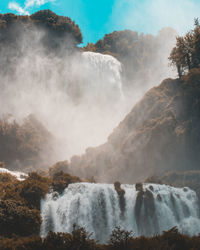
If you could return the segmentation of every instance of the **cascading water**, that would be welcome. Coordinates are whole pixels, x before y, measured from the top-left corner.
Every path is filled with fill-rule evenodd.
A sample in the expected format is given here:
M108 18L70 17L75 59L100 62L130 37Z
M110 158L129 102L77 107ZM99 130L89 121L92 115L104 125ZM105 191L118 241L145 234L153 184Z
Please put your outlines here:
M99 53L87 52L82 53L83 63L83 70L87 84L89 88L87 90L87 94L92 90L93 97L95 93L95 98L99 97L99 95L102 100L107 101L111 102L110 98L118 102L123 98L121 75L122 68L121 64L117 59L112 56L108 55L104 55Z
M121 185L125 192L124 196L119 195L112 184L101 184L77 183L71 184L65 190L63 194L59 195L55 192L47 195L45 199L41 201L41 214L43 221L41 228L41 235L45 236L50 230L56 232L71 232L74 224L81 227L85 227L88 232L93 232L93 237L101 242L105 242L109 239L109 235L117 225L127 230L132 230L135 236L143 235L148 236L161 233L177 225L180 232L192 235L200 233L200 225L198 201L196 193L188 188L176 188L164 185L152 184L143 184L143 191L136 191L135 185Z

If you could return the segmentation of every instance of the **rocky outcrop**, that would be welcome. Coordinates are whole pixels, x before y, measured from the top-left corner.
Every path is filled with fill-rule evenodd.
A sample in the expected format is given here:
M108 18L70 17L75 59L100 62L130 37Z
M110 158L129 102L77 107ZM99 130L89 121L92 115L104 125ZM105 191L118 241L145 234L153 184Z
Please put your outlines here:
M136 191L144 192L143 191L143 184L141 183L136 183L135 187Z
M121 188L121 183L117 181L117 182L114 183L114 185L115 189L119 196L124 196L125 192L124 189Z
M119 197L119 204L121 212L121 218L125 217L124 216L126 205L125 199L124 194L125 196L125 190L121 188L121 183L117 181L114 183L114 187Z

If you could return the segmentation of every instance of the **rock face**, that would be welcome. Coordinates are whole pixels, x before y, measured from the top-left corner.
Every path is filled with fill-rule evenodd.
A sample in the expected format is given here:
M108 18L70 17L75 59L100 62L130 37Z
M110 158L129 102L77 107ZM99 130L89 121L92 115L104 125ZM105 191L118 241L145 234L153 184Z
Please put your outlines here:
M97 181L105 180L111 182L117 179L121 182L131 183L142 180L147 177L154 174L162 174L170 170L195 170L199 169L200 156L199 152L200 146L200 73L196 68L181 80L166 79L157 87L152 88L132 110L112 133L105 144L95 148L89 148L84 155L72 157L70 168L73 173L85 176L94 176Z

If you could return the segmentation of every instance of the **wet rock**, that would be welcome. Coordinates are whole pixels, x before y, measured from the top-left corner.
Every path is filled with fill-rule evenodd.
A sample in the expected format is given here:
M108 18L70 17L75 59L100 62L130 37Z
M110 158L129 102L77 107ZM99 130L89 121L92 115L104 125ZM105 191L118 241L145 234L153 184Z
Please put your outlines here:
M114 185L115 189L119 196L119 202L121 213L121 218L125 217L124 216L124 213L126 208L125 197L124 199L125 191L125 190L121 188L121 183L117 181L117 182L114 183Z
M151 191L154 191L154 189L152 185L150 185L149 188Z
M53 200L56 201L58 199L59 195L59 193L57 192L53 192L52 195Z
M136 189L136 191L143 191L143 184L141 183L136 183L135 187Z
M125 190L121 188L121 183L117 181L117 182L114 183L114 185L115 189L119 196L124 196L125 192Z
M160 194L158 194L156 198L157 198L158 201L162 201L162 198Z

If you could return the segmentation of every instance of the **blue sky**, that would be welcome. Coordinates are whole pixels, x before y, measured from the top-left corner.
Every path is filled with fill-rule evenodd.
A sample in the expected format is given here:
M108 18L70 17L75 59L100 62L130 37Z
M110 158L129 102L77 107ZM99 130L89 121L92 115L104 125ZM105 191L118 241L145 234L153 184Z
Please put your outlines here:
M1 13L12 12L16 14L30 14L42 9L50 9L60 15L68 16L74 20L80 26L84 40L84 45L88 42L95 42L106 34L116 30L131 29L140 32L156 34L162 27L174 27L179 33L183 33L192 28L194 18L200 16L200 0L1 0L0 5L0 9Z

